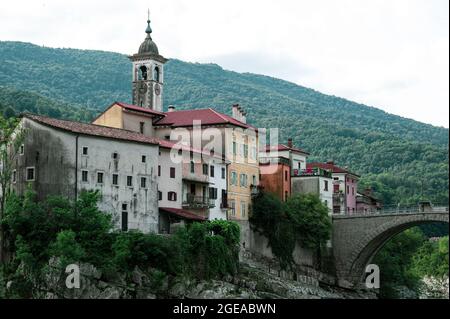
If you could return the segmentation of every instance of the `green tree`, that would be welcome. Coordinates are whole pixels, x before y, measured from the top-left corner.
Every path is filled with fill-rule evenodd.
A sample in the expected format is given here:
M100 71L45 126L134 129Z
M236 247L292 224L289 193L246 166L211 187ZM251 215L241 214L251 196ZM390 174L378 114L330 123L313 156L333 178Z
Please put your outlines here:
M390 299L398 297L396 287L405 286L412 290L417 291L420 283L420 277L413 269L413 260L415 255L422 245L425 243L426 239L419 228L411 228L391 239L378 253L374 258L373 263L379 265L381 273L380 284L380 297Z
M310 248L320 249L323 244L330 239L331 229L331 219L328 214L328 209L321 201L318 196L311 194L296 194L288 199L284 208L289 219L293 223L295 230L298 235L298 239L303 247Z
M25 132L22 128L18 128L18 122L15 118L5 119L0 114L0 264L4 263L6 256L6 242L4 234L4 228L3 221L5 213L5 203L10 191L13 175L13 171L16 159L19 153L20 147L24 139Z

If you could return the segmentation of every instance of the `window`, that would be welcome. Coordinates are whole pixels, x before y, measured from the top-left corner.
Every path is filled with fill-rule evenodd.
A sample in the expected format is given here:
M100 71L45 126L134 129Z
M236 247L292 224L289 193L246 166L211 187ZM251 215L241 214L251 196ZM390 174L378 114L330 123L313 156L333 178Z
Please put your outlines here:
M147 186L147 178L145 177L141 177L141 188L146 188Z
M203 164L202 166L203 170L203 174L206 175L208 175L208 164Z
M248 145L244 144L243 145L243 156L246 158L248 158Z
M324 200L324 205L328 207L328 200Z
M177 193L175 192L168 192L168 200L171 201L177 201Z
M119 159L117 158L119 157L117 152L115 152L112 154L112 158L115 160Z
M133 177L131 176L127 176L127 187L132 187L133 185Z
M230 200L230 210L231 216L235 216L236 214L236 205L235 200Z
M246 202L241 202L241 217L244 218L246 217L246 212L247 206Z
M353 186L352 189L352 195L354 195L355 194L354 190L355 190Z
M142 163L146 163L146 156L144 155L142 155Z
M285 201L287 201L289 196L289 195L288 191L285 191Z
M19 153L20 155L24 155L24 144L20 145Z
M162 199L162 192L160 191L158 191L158 200L161 201Z
M339 178L337 177L334 178L335 181L339 181Z
M287 172L285 169L284 174L285 181L288 181L288 170Z
M162 166L158 165L158 175L160 178L161 174L161 167Z
M252 147L251 150L251 158L255 160L256 160L257 155L255 154L257 154L257 150L256 147Z
M215 175L214 167L212 164L210 167L210 177L214 177Z
M218 189L216 188L210 187L209 190L209 198L213 200L216 200L218 197Z
M350 189L348 185L347 187L347 194L351 193L350 192Z
M175 178L176 172L175 167L171 167L170 170L170 178Z
M26 180L29 181L34 181L35 179L35 168L33 167L30 167L26 168Z
M87 183L88 181L88 171L84 170L82 172L82 181L83 183Z
M329 189L329 185L328 181L324 181L324 191L328 191Z
M237 153L237 146L236 142L233 142L233 146L232 147L233 151L233 155L236 155Z
M230 181L231 185L235 185L236 186L238 185L237 176L237 172L233 171L231 172Z
M82 150L82 155L87 156L88 154L88 147L83 147Z
M127 204L123 204L122 207L122 219L121 228L123 232L128 231L128 219Z
M119 185L118 184L118 176L119 178L118 174L113 174L112 177L112 184L115 186Z
M97 183L99 184L103 184L104 177L104 173L102 172L98 172L97 175Z
M221 178L224 179L226 178L226 169L225 168L221 168Z
M13 170L12 175L12 182L15 183L17 182L17 171L15 170Z
M143 134L144 134L145 123L144 122L140 122L140 133Z
M245 174L240 174L240 186L243 187L247 187L248 183L248 176Z
M253 175L252 178L252 183L255 187L257 184L256 175Z
M195 195L196 191L196 188L195 184L190 184L190 194Z
M190 173L194 174L195 172L195 165L194 161L191 161L190 164Z

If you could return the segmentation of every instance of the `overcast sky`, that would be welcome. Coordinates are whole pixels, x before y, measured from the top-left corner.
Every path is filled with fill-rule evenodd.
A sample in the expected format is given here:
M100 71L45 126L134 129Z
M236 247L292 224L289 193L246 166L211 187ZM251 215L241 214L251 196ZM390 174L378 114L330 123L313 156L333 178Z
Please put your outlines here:
M163 56L194 62L212 62L230 70L263 74L285 79L322 92L343 97L382 109L388 112L440 126L449 127L449 0L213 0L121 0L43 0L13 1L1 0L0 5L0 40L19 40L52 47L65 47L113 51L129 54L136 52L145 35L147 8L150 8L153 32L152 36Z

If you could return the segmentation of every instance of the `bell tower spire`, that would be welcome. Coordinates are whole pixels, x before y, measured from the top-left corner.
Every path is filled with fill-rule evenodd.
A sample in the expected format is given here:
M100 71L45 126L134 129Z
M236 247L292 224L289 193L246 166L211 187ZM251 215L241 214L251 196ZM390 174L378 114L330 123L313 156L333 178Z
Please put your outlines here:
M163 100L162 96L164 80L163 73L164 64L169 60L159 54L158 48L151 36L152 30L150 24L150 10L148 10L147 25L145 32L146 33L146 37L140 46L137 54L128 57L133 62L132 98L133 104L143 107L162 112L163 110Z

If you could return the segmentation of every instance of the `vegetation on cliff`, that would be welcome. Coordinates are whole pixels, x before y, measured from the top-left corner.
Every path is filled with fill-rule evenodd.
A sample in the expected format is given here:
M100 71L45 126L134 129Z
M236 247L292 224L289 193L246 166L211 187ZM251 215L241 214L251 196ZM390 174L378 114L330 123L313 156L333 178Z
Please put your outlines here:
M435 240L431 240L424 235L420 228L416 227L408 230L398 235L389 241L377 255L372 262L380 267L381 275L381 287L380 296L383 298L398 298L399 294L398 287L405 287L419 295L422 284L421 280L426 277L430 277L442 279L449 276L449 258L448 249L449 241L448 236Z
M2 221L12 257L9 263L5 264L2 271L3 283L9 280L14 282L13 289L8 290L9 297L32 297L45 277L45 270L51 258L56 257L63 268L70 263L89 263L101 271L104 277L113 277L123 273L129 276L136 267L143 269L152 269L153 276L152 280L159 282L166 277L188 277L198 279L207 279L236 274L238 267L239 235L239 227L236 223L224 221L216 221L201 223L194 223L171 236L164 236L153 234L145 234L135 231L125 233L113 231L113 226L110 215L97 210L98 192L83 192L75 203L60 197L50 197L42 202L37 203L35 193L28 191L23 198L11 194L8 198L4 217Z
M254 228L267 238L273 253L279 262L282 268L289 268L293 263L293 252L297 243L306 248L314 249L320 253L320 249L330 237L331 227L331 221L329 216L327 207L322 203L318 197L312 194L297 194L291 197L284 203L271 193L260 192L252 201L250 222Z

